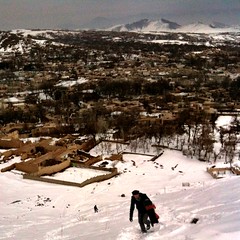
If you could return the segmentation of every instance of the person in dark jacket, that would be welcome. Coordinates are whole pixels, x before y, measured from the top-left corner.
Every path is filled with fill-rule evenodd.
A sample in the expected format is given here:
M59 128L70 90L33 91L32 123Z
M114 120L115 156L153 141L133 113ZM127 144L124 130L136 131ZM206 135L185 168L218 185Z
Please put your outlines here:
M132 223L133 219L133 214L135 207L135 205L138 211L138 220L141 230L143 233L148 232L146 231L150 229L150 221L148 220L148 216L146 208L146 202L151 202L147 195L138 191L139 190L134 190L132 193L130 209L130 215L129 219ZM146 223L147 227L146 229L145 225Z

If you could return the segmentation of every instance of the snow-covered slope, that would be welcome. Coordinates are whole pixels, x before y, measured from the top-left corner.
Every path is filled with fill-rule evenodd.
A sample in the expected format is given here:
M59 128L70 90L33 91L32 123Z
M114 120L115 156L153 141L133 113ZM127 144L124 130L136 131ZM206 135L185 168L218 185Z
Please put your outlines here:
M239 177L230 176L221 180L214 180L206 172L207 163L200 162L195 159L189 159L180 152L165 149L163 154L153 162L149 161L150 157L146 155L124 154L122 162L114 163L121 173L118 177L102 182L89 185L83 188L70 187L32 181L23 179L19 172L14 171L0 174L1 189L0 206L0 240L20 239L29 240L54 240L58 239L73 240L116 240L129 240L138 239L165 240L200 239L223 240L230 239L237 240L240 236L240 212L239 208L240 194ZM136 210L133 223L129 222L129 209L131 193L134 188L144 192L151 198L157 207L156 211L160 216L160 223L156 225L146 234L142 235L139 229ZM61 179L71 179L78 180L93 173L87 173L88 169L82 169L83 173L73 170L61 173ZM100 148L91 149L91 154L99 153ZM99 213L94 213L93 207L96 203L99 209ZM193 218L199 219L195 225L190 223ZM183 186L183 183L189 183L189 186ZM3 163L1 168L10 163Z

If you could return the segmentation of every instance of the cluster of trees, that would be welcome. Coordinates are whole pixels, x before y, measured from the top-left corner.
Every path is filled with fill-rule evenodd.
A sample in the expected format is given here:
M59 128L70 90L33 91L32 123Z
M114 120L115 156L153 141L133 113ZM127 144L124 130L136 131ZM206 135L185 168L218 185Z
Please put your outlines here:
M169 81L163 79L159 79L158 81L151 82L145 81L142 79L138 80L105 80L98 82L97 86L96 87L96 91L99 95L103 96L123 98L127 97L131 97L143 95L145 94L150 95L165 95L165 94L173 89L171 85L170 86Z
M1 124L6 124L10 122L15 122L36 123L49 121L48 116L49 112L54 113L50 115L60 116L58 117L59 124L58 133L78 133L82 135L89 134L95 138L98 135L105 139L107 138L109 129L115 130L115 137L127 140L141 138L150 139L154 138L158 144L182 150L187 154L191 156L196 156L207 161L216 161L219 156L224 156L226 162L231 162L236 152L236 148L238 141L238 135L240 131L240 125L239 121L236 117L229 129L220 128L216 129L215 122L218 116L214 114L210 116L202 111L193 111L187 108L181 112L176 120L172 121L167 121L161 122L157 120L148 124L142 124L139 120L140 109L136 107L133 109L121 109L120 113L114 114L104 105L104 101L100 99L92 104L90 108L83 108L79 105L80 97L77 102L74 96L80 96L80 93L73 93L68 95L66 90L60 88L52 92L52 99L47 99L40 102L35 96L29 95L26 101L31 107L21 110L7 109L0 112ZM214 146L218 139L214 137L219 135L221 147L216 150ZM143 102L143 106L147 109L149 105ZM119 91L120 86L116 90L117 95Z

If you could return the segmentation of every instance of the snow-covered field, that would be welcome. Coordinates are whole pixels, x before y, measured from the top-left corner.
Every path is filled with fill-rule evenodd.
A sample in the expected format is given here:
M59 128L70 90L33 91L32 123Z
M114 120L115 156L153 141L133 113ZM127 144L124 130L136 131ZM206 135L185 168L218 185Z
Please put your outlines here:
M240 238L240 211L239 207L240 195L239 177L233 176L219 180L212 179L206 171L208 164L183 156L181 152L166 150L155 162L149 161L149 156L129 154L124 154L124 162L117 163L116 167L123 173L119 176L103 182L89 185L83 188L64 186L23 179L17 171L0 173L1 192L0 199L0 239L49 240L63 239L68 240L89 240L93 239L112 240L150 239L199 240L207 239L216 240L236 240ZM135 188L147 194L157 206L156 210L160 217L160 223L153 228L146 234L140 233L135 209L134 222L129 222L129 210L131 193ZM64 179L82 179L83 173L71 170L61 173ZM93 207L96 203L99 209L99 213L94 213ZM190 223L193 218L199 219L195 225ZM8 164L0 164L1 168ZM85 171L84 176L88 176Z
M194 158L188 158L179 151L164 149L163 154L154 161L150 161L153 154L159 154L159 152L140 144L142 148L133 150L143 154L136 154L124 153L122 162L109 162L108 167L116 166L121 174L111 179L98 183L88 185L83 188L64 186L23 179L21 172L14 170L10 172L0 173L0 240L114 240L132 240L136 239L157 240L203 240L207 239L216 240L240 240L240 192L239 177L231 174L225 174L223 179L214 179L206 172L206 168L210 166L209 163L199 161ZM137 213L135 209L134 222L129 222L129 212L131 192L136 189L147 194L157 207L156 211L160 217L160 223L156 225L146 234L141 234L137 219ZM80 169L71 167L63 172L55 174L54 178L70 181L81 182L104 172L90 169ZM103 142L89 152L93 155L99 155L108 156L115 152L130 151L129 146L122 144L111 144ZM217 126L226 127L232 120L228 117L220 117L217 122ZM14 162L19 162L20 158L16 157L7 163L0 164L0 168L6 167ZM96 204L100 211L96 214L93 208ZM196 224L190 223L194 218L198 220ZM240 165L237 159L235 163Z

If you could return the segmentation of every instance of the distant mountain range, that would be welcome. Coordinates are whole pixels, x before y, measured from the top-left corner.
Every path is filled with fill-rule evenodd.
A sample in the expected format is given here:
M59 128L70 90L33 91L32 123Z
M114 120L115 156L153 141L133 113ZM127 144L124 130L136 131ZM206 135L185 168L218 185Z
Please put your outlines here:
M215 22L208 24L207 24L200 22L190 24L182 25L179 24L162 18L163 19L157 20L141 19L141 20L126 24L116 25L106 29L106 30L115 31L119 31L119 32L123 31L144 32L179 32L200 33L209 33L230 32L240 32L240 25L234 26L230 26L226 25L223 23Z
M96 28L95 30L101 30L101 34L106 35L110 38L116 36L116 32L119 32L118 36L121 37L123 31L141 33L134 36L140 41L143 40L137 37L146 33L150 33L156 35L154 41L155 43L164 44L164 42L178 44L187 44L191 41L191 44L215 45L217 46L226 44L234 46L239 45L240 39L240 25L233 26L229 26L222 23L216 22L209 24L199 22L185 25L181 25L175 22L164 19L156 20L150 20L146 18L141 19L141 20L126 24L118 25L103 29L104 28ZM47 29L16 29L11 31L0 31L0 52L27 52L32 48L38 46L44 47L49 44L57 46L62 46L67 43L63 39L76 39L84 38L84 34L82 34L82 30L73 30ZM99 18L99 23L105 22L108 23L107 19L103 18ZM106 31L115 31L115 33L111 35Z

